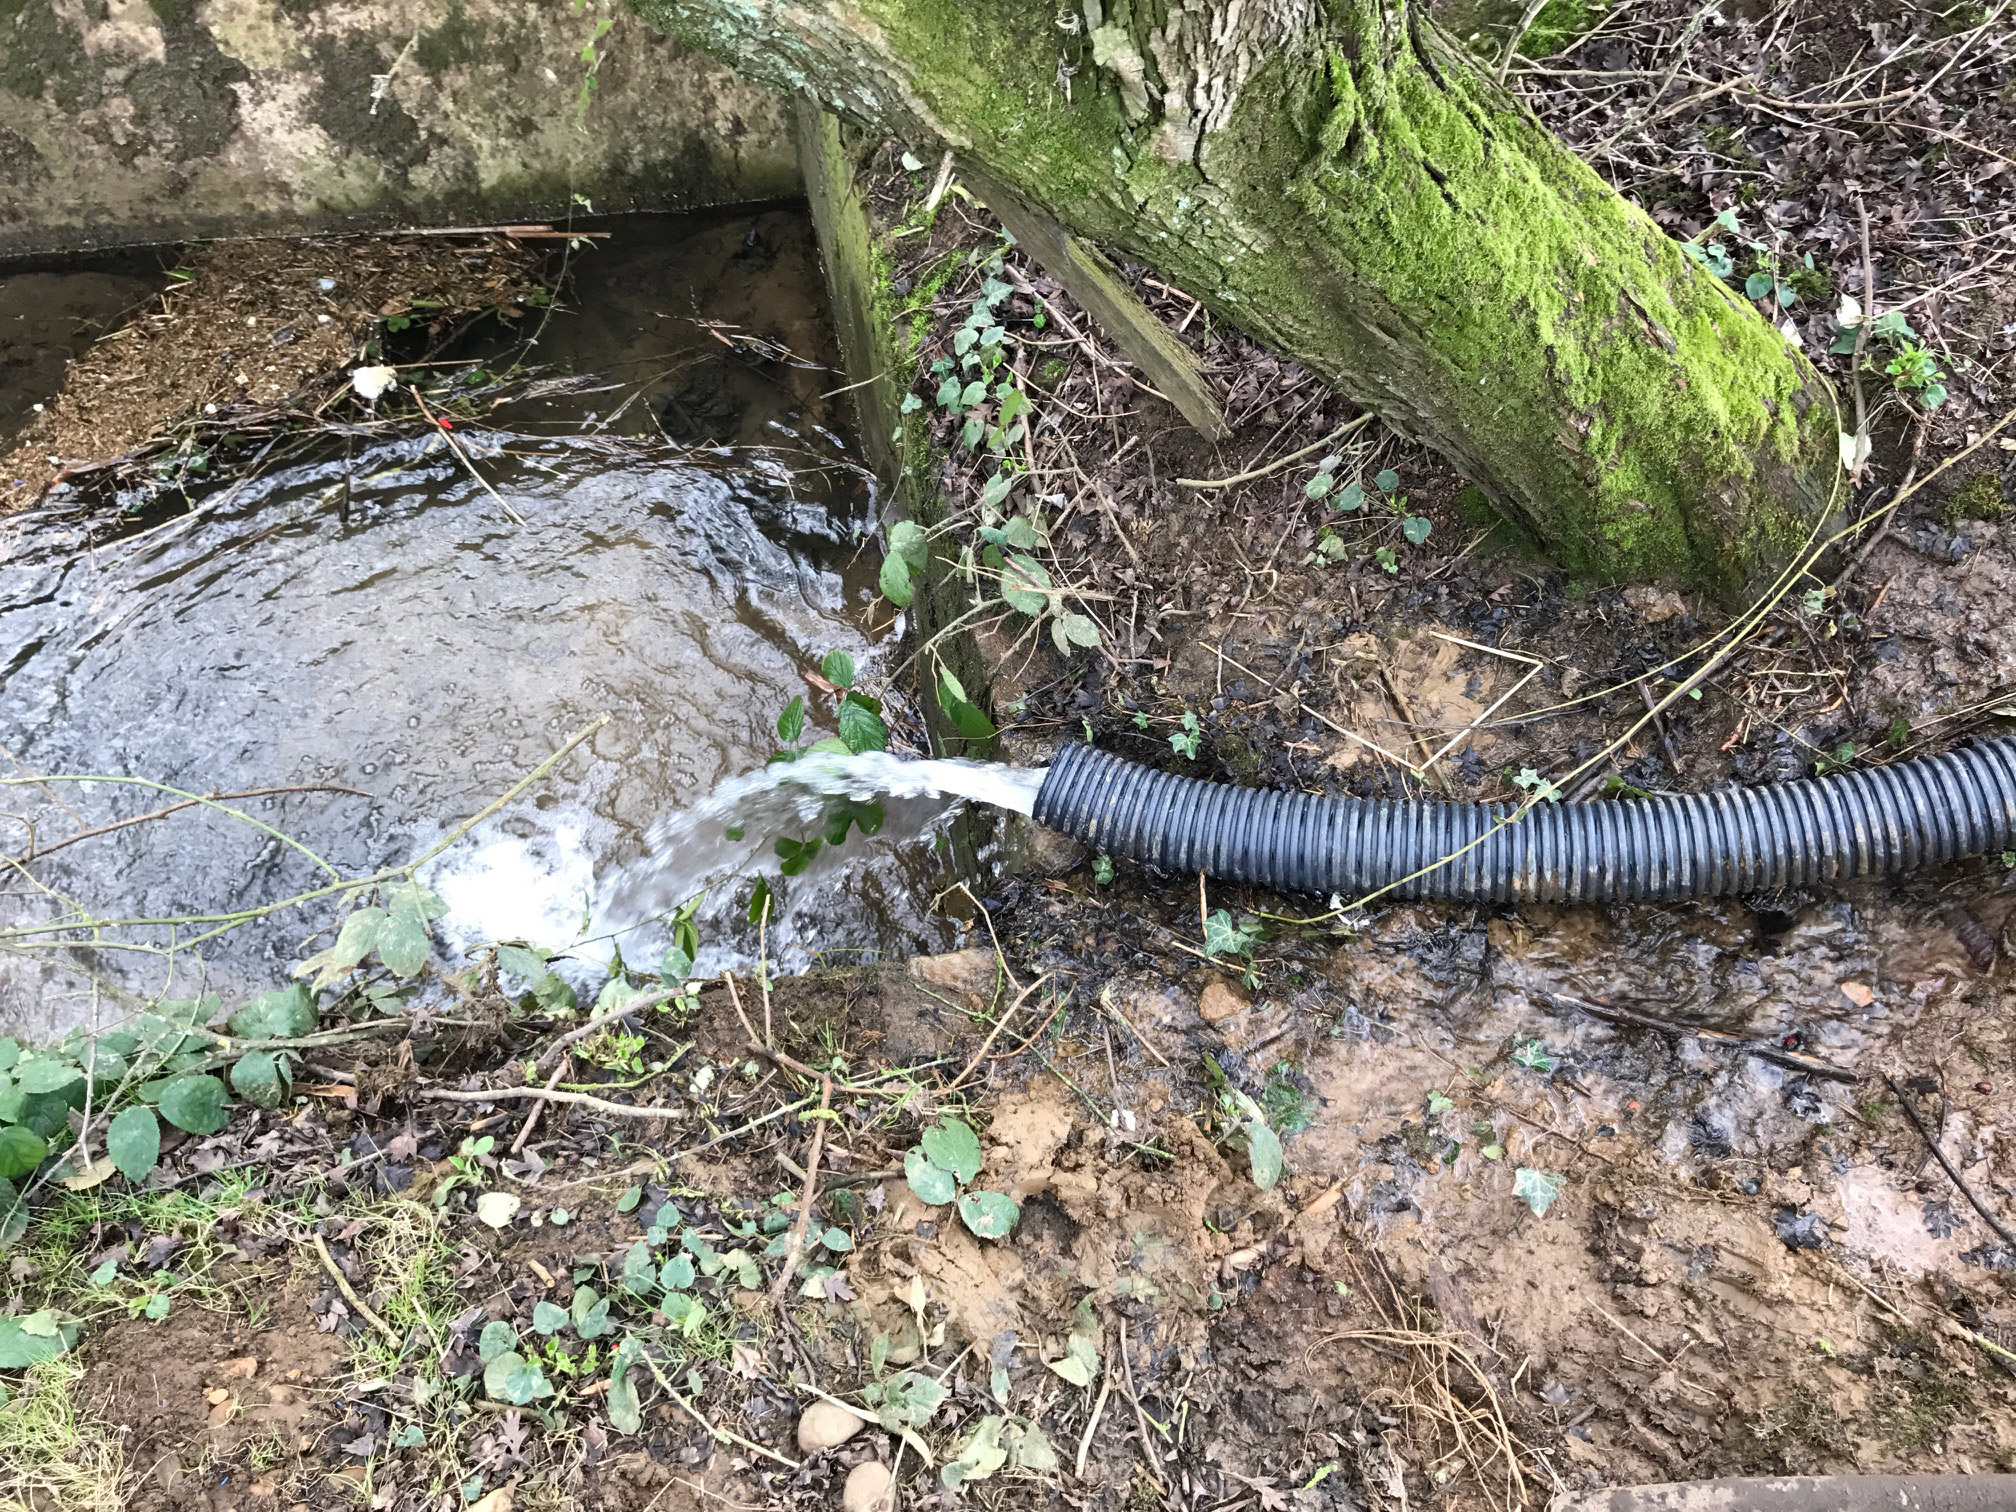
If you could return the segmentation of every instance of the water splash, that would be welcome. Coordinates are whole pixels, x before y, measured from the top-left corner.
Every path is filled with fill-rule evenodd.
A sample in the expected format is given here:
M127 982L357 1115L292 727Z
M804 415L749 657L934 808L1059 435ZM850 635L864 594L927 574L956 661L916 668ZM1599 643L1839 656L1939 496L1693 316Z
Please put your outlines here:
M655 822L647 833L645 854L608 879L595 909L590 941L576 956L592 956L615 945L630 959L645 960L656 928L691 900L705 893L709 901L701 916L718 927L702 929L704 970L747 957L729 941L730 900L742 892L740 884L763 868L777 838L817 834L837 803L884 801L885 834L927 836L967 801L1029 815L1047 770L960 759L911 760L880 752L852 754L817 752L729 779L692 806ZM820 942L817 898L822 890L843 891L866 880L845 875L845 848L828 847L790 887L791 899L772 917L767 944L772 961L788 970L802 969Z

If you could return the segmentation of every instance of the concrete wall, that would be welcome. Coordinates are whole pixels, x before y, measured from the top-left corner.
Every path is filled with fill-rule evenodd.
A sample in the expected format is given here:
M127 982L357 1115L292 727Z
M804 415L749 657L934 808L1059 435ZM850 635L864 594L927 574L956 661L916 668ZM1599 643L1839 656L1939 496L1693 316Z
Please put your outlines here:
M577 191L602 211L687 208L796 194L799 184L785 102L657 35L613 1L482 0L0 0L0 255L250 233L492 222L562 214ZM576 124L585 44L603 18L615 23L597 46L604 59L584 126ZM374 108L374 83L391 73Z

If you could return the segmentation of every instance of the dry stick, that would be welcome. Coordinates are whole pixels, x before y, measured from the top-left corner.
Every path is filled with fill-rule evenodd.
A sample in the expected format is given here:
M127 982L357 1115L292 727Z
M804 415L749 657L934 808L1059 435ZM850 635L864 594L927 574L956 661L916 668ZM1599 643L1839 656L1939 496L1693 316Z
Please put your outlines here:
M1125 1380L1125 1390L1134 1408L1142 1441L1144 1457L1151 1474L1159 1486L1166 1492L1168 1484L1163 1475L1159 1455L1152 1442L1145 1412L1140 1403L1136 1389L1128 1351L1127 1323L1123 1315L1119 1321L1120 1337L1119 1352Z
M1090 1446L1099 1424L1114 1382L1113 1355L1109 1349L1106 1361L1101 1387L1079 1445L1075 1462L1075 1475L1080 1481L1084 1478L1086 1462Z
M412 1095L423 1100L463 1102L497 1101L529 1099L583 1106L611 1116L648 1120L675 1119L686 1116L686 1110L661 1107L618 1104L586 1094L536 1087L518 1087L464 1091L445 1089L419 1089Z
M722 980L728 992L733 1009L744 1030L748 1043L754 1045L762 1044L749 1018L744 1010L732 973L724 970Z
M1283 470L1297 461L1332 444L1370 423L1374 416L1368 411L1341 425L1314 443L1258 468L1224 478L1207 480L1178 478L1173 480L1180 486L1196 490L1222 489L1268 477Z
M1517 54L1518 47L1540 13L1546 6L1548 0L1529 0L1507 42L1506 47L1496 74L1496 82L1502 89L1506 84L1511 66Z
M1884 1080L1898 1100L1909 1120L1955 1187L2011 1250L2016 1252L2016 1235L1996 1217L1966 1183L1924 1124L1910 1099L1889 1074L1885 1073Z
M437 427L444 440L479 486L497 502L511 522L523 527L527 522L483 477L446 424L433 415L426 403L417 384L409 384L408 389L424 416Z
M547 1105L544 1100L536 1100L533 1104L510 1148L511 1156L519 1155ZM551 1092L571 1064L571 1057L563 1057L559 1064L555 1065L545 1087L546 1091Z
M1857 326L1852 360L1856 419L1855 445L1849 468L1851 482L1860 475L1862 449L1867 439L1866 402L1862 371L1869 330L1875 316L1875 295L1873 265L1870 247L1870 224L1866 201L1858 195L1857 204L1859 221L1862 270L1862 317Z
M1035 979L1015 997L997 1019L982 1044L956 1078L944 1089L947 1094L958 1089L980 1064L1008 1022L1026 999L1048 979L1046 972Z
M824 1116L817 1118L813 1140L806 1164L806 1177L784 1264L771 1288L772 1304L780 1304L801 1258L811 1210L816 1196L818 1172L828 1120ZM819 1111L822 1115L829 1111L833 1085L831 1078L822 1078Z
M395 1349L402 1347L403 1339L386 1321L362 1301L336 1263L320 1234L311 1231L309 1236L312 1247L345 1301L358 1316L386 1338Z
M956 884L980 912L986 925L997 960L999 968L1012 987L1019 991L1022 987L1008 964L999 942L989 910L964 881Z
M2010 0L2002 0L1980 25L1962 37L1952 56L1932 76L1910 93L1909 98L1892 109L1879 125L1890 125L1920 97L1929 92L1967 53L1973 42L1995 24L2008 8Z
M150 812L80 831L39 849L31 843L30 849L20 860L33 861L74 844L128 827L160 819L182 810L208 802L236 801L251 798L303 792L330 792L369 798L377 796L361 790L336 785L307 784L262 788L229 793L211 793L200 799L184 800Z

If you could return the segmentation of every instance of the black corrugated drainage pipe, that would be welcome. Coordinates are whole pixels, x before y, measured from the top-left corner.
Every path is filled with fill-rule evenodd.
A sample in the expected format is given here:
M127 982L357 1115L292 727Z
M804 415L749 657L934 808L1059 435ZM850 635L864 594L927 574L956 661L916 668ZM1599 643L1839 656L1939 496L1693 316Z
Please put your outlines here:
M1339 798L1235 787L1156 772L1084 745L1068 745L1048 771L1034 805L1035 820L1106 854L1176 871L1353 899L1391 886L1399 896L1467 900L1567 902L1688 898L1771 889L1900 871L2016 846L2016 741L1999 738L1917 761L1776 785L1593 803L1540 803L1511 823L1517 805Z

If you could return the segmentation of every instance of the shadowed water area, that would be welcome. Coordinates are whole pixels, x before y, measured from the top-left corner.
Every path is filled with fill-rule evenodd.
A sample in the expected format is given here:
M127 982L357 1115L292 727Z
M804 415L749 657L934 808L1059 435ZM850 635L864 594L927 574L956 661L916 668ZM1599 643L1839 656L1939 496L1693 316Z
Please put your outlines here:
M154 517L115 538L60 505L7 522L0 550L0 739L9 778L47 777L4 789L13 870L0 911L0 1032L36 1036L126 1012L121 998L259 991L281 983L338 911L333 895L185 949L231 913L406 861L494 801L581 729L608 719L543 780L422 873L450 907L440 932L452 950L512 937L563 950L592 932L640 922L602 907L599 895L630 866L660 912L711 878L647 858L647 832L776 749L775 719L828 650L844 649L873 672L874 486L846 437L816 255L802 215L772 211L753 220L639 219L578 259L571 294L546 327L532 359L561 374L598 375L587 391L518 399L456 433L488 487L436 435L367 442L211 495L195 515ZM929 902L955 878L937 826L945 805L922 798L892 805L880 836L854 839L779 887L766 947L783 966L806 966L820 948L851 954L934 948L947 937ZM738 959L756 944L738 910L750 887L712 876L706 960ZM177 793L114 781L133 778L198 795L281 789L70 840L178 801ZM727 346L700 318L764 341L771 358ZM753 833L726 863L765 862L768 836ZM89 919L182 922L61 930Z

